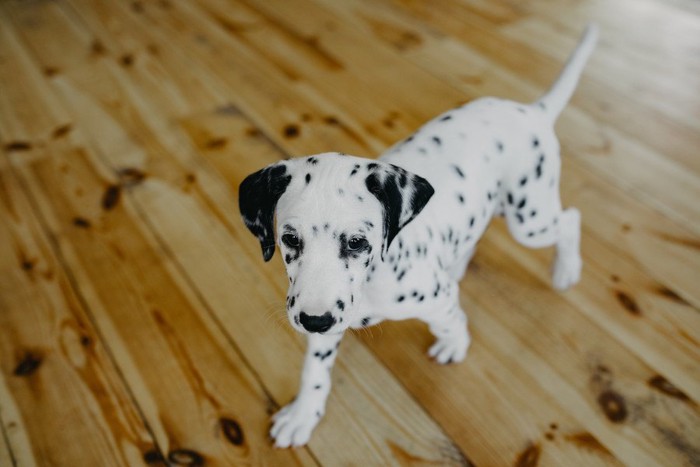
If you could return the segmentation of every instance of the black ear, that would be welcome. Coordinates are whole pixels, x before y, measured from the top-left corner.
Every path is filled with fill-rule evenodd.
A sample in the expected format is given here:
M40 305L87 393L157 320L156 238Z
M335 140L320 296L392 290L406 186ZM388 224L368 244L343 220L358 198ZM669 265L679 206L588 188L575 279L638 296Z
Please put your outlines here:
M434 189L427 180L392 164L370 163L368 167L370 172L365 181L366 187L381 203L384 209L384 226L385 252L400 230L418 215L425 206L434 193Z
M239 186L239 208L243 219L247 227L260 240L264 260L269 261L273 256L275 249L274 229L273 225L275 208L280 196L284 193L292 178L287 172L287 167L282 163L276 163L248 176Z

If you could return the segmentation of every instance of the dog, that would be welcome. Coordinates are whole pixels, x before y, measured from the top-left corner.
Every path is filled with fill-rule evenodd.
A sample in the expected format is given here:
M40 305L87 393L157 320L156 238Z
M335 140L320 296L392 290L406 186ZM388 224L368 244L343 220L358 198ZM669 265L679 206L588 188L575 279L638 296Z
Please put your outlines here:
M270 261L278 242L290 281L285 309L293 329L308 335L308 343L298 396L274 416L270 434L278 448L305 445L323 415L331 384L330 375L344 331L373 325L381 321L416 318L427 323L436 340L427 354L441 364L463 361L470 343L466 316L459 303L458 283L464 274L479 239L493 216L504 216L510 233L518 243L533 248L556 246L556 255L553 264L553 287L563 290L579 281L582 265L579 249L580 213L574 208L562 209L559 195L560 147L552 126L573 93L586 62L597 41L598 27L590 24L554 86L539 101L529 105L493 98L482 98L438 116L376 160L330 153L278 162L248 176L239 187L239 208L247 228L260 240L264 261Z

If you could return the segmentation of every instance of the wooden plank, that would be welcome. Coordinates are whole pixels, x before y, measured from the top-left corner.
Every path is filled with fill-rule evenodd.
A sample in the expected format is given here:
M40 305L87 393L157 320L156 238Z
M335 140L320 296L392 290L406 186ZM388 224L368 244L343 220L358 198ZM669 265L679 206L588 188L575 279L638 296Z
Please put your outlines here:
M4 427L0 421L0 431L2 432L2 436L0 436L0 465L13 466L13 467L17 465L16 461L8 443L7 436L5 436Z
M3 375L0 379L0 433L2 436L2 448L3 454L0 455L0 459L9 459L9 461L0 465L11 465L14 467L18 465L36 466L37 462L34 458L28 434L22 422L22 417L19 409L14 402Z
M106 465L139 465L144 463L142 453L157 450L131 397L80 300L73 292L73 287L32 209L15 176L5 167L0 170L1 216L5 221L0 228L3 279L0 291L3 312L0 321L4 336L0 343L3 388L0 404L8 409L7 418L3 409L3 430L13 444L13 458L22 465L75 465L84 463ZM84 443L74 443L75 438L81 439ZM70 431L62 428L67 425L71 426Z

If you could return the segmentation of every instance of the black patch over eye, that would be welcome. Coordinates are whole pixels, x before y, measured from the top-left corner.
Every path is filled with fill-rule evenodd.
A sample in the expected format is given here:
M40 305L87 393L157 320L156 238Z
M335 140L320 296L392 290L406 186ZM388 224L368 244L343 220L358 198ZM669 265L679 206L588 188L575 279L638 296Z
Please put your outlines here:
M287 247L294 248L298 248L300 245L300 240L298 236L294 234L290 233L286 233L282 235L282 241Z

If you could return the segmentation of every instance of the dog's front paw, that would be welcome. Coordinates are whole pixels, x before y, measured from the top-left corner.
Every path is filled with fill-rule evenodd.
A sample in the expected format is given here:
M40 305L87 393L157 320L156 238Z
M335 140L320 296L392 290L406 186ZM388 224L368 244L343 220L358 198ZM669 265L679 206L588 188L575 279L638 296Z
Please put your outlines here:
M470 341L469 336L467 332L453 333L449 336L440 338L430 347L428 354L429 356L434 358L439 364L445 364L461 362L466 356Z
M316 408L310 403L305 403L297 399L284 407L273 416L273 424L269 434L274 440L275 447L280 448L296 447L305 445L309 440L313 430L318 423L322 415L322 411Z

